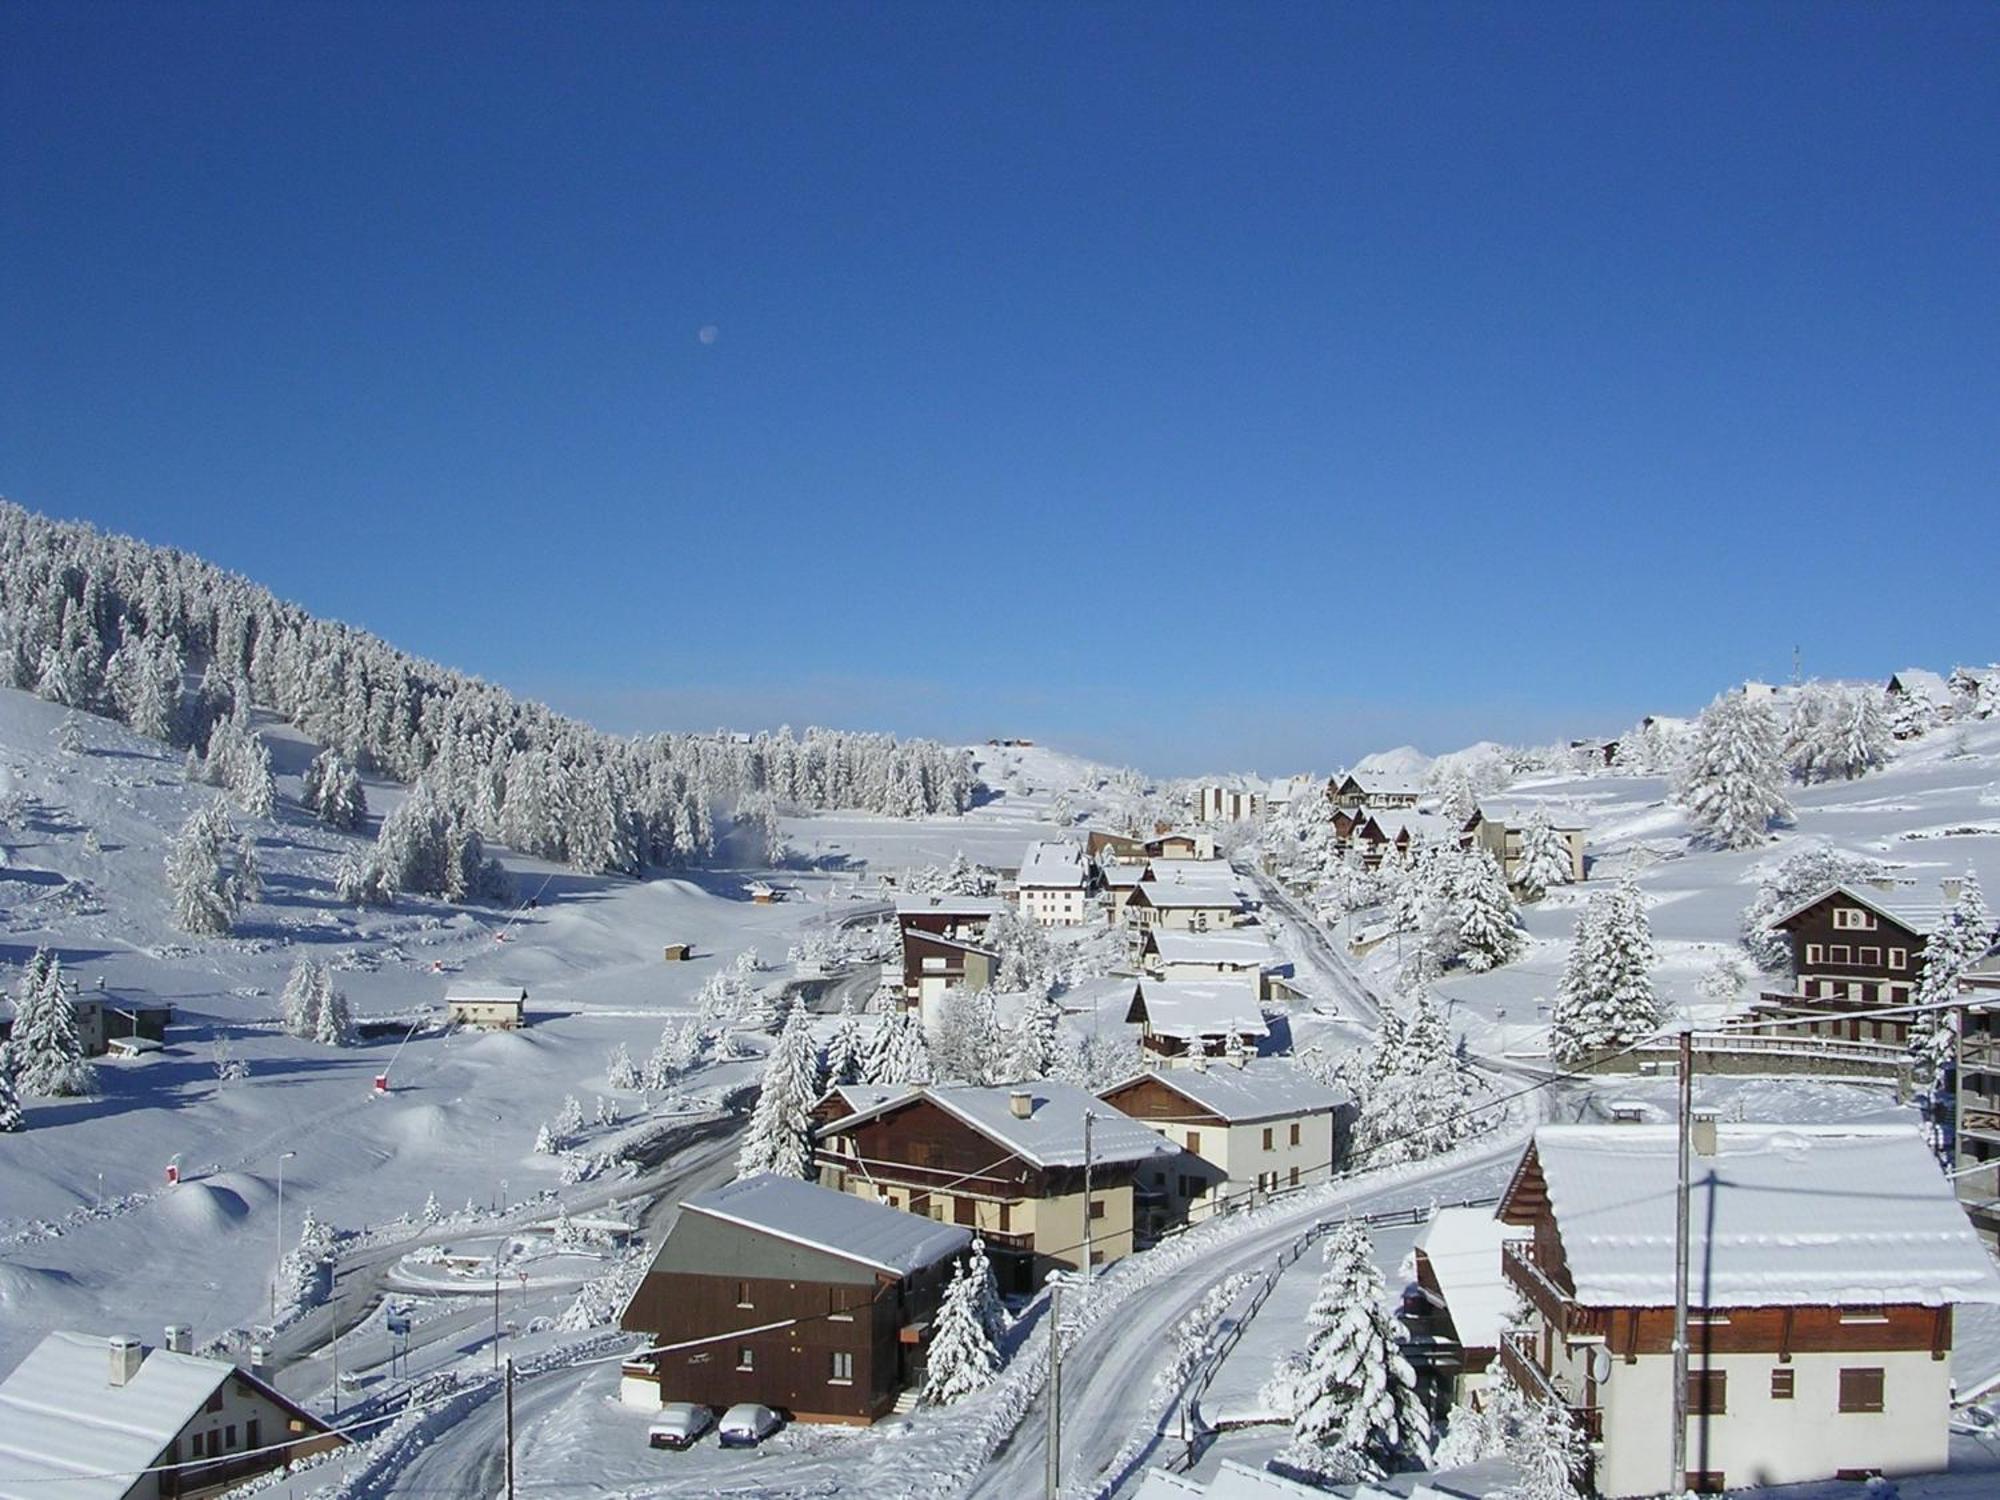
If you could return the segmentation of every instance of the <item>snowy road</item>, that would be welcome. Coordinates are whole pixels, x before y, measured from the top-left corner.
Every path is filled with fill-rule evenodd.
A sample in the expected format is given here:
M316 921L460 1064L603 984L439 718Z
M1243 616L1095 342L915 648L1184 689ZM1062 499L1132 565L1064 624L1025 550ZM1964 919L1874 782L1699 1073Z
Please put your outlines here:
M1401 1207L1464 1195L1453 1188L1461 1180L1489 1175L1493 1162L1512 1159L1521 1150L1525 1128L1506 1130L1431 1173L1399 1176L1392 1182L1354 1185L1351 1192L1301 1205L1296 1213L1282 1215L1189 1266L1171 1272L1134 1290L1115 1316L1093 1326L1069 1349L1064 1369L1064 1492L1111 1497L1135 1487L1142 1470L1165 1459L1167 1438L1154 1437L1122 1474L1103 1473L1129 1442L1150 1432L1163 1398L1152 1382L1180 1328L1212 1287L1234 1273L1262 1269L1308 1225L1339 1211ZM982 1500L1011 1500L1040 1491L1046 1462L1046 1391L1002 1453L985 1469L968 1493ZM1020 1356L1047 1359L1045 1342L1034 1338Z
M1275 881L1253 865L1238 867L1256 886L1266 908L1280 913L1297 936L1305 959L1347 1015L1371 1028L1380 1021L1381 1003L1343 959L1317 919L1305 910Z

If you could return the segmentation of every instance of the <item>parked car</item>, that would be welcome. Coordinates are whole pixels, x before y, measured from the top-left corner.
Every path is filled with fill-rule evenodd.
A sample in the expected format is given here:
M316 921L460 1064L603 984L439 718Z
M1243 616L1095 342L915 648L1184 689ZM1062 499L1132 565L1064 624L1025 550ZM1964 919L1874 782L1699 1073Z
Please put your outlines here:
M779 1416L769 1407L753 1403L744 1403L730 1407L722 1418L718 1429L720 1445L724 1447L753 1447L778 1430L781 1424Z
M693 1403L678 1402L665 1404L649 1428L648 1439L650 1447L683 1450L692 1446L714 1423L714 1413L706 1406Z

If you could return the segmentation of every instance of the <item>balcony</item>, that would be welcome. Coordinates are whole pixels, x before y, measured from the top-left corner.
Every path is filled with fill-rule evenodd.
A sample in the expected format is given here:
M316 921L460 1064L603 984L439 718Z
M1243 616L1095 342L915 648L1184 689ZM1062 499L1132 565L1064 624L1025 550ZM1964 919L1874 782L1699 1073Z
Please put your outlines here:
M1603 1311L1578 1305L1567 1290L1557 1283L1540 1264L1538 1252L1534 1242L1526 1240L1508 1240L1503 1243L1503 1270L1510 1281L1521 1290L1538 1313L1564 1338L1605 1338L1609 1331L1608 1317Z
M1562 1405L1588 1442L1601 1442L1603 1437L1601 1408L1573 1404L1569 1395L1558 1382L1542 1369L1535 1356L1532 1335L1515 1332L1503 1333L1499 1349L1500 1364L1519 1389L1533 1401Z

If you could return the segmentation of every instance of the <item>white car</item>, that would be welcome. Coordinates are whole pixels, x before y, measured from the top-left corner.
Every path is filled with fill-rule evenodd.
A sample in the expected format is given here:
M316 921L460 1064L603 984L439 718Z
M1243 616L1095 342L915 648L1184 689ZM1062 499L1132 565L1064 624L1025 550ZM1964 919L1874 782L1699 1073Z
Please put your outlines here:
M692 1403L677 1402L664 1405L648 1430L648 1442L650 1447L683 1450L691 1447L714 1423L714 1413L706 1406Z
M730 1407L722 1418L718 1428L719 1443L724 1447L754 1447L780 1428L781 1420L770 1407L753 1403L744 1403Z

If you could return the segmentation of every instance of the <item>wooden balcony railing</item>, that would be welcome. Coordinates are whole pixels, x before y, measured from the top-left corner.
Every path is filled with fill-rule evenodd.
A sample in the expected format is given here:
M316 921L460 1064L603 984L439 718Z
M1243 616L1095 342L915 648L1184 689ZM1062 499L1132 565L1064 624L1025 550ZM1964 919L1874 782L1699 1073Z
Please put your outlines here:
M1534 1353L1532 1335L1514 1332L1502 1334L1499 1350L1500 1364L1520 1390L1534 1401L1562 1405L1588 1442L1602 1441L1602 1408L1576 1405L1559 1383L1540 1367Z
M1600 1310L1581 1306L1541 1267L1534 1242L1527 1240L1508 1240L1503 1243L1502 1259L1504 1275L1524 1293L1535 1309L1564 1337L1605 1337L1608 1333L1608 1317Z

